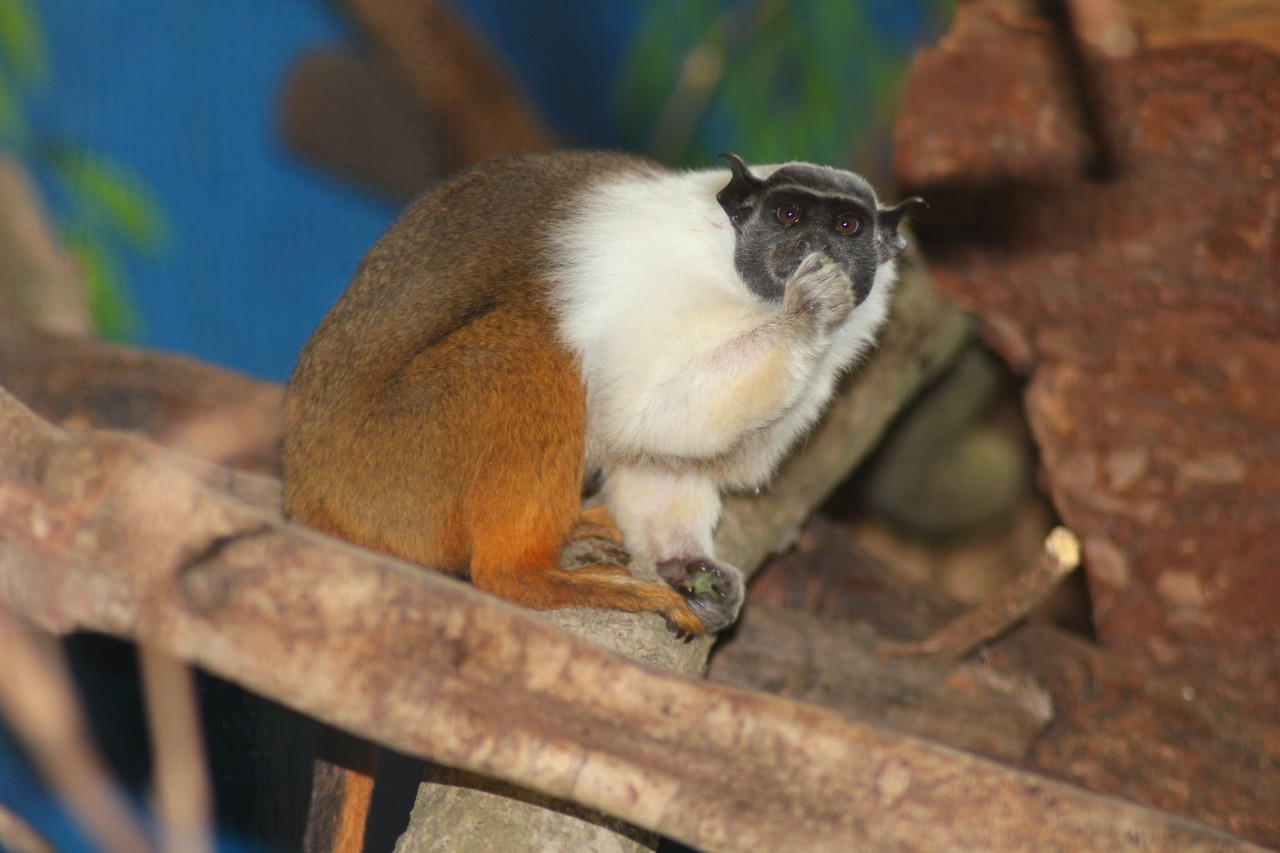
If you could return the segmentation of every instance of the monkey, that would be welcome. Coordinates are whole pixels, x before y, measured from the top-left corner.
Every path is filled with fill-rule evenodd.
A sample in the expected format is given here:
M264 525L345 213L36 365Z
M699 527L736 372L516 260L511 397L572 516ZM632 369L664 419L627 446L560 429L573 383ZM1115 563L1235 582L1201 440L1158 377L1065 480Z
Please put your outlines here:
M579 606L657 612L683 637L720 631L736 620L744 598L743 572L715 558L712 540L725 491L759 489L826 406L841 375L871 348L888 314L897 261L907 244L897 228L919 198L881 207L871 186L855 173L801 162L751 168L737 154L725 154L729 167L680 172L631 155L602 152L559 152L511 156L472 167L412 204L363 258L352 281L304 345L286 391L282 463L284 512L292 521L469 581L475 587L537 610ZM311 810L345 850L358 845L376 752L367 745L351 775L318 774ZM568 570L558 564L565 547L594 540L611 557ZM624 564L627 557L656 569L660 580L637 578ZM587 478L598 479L600 503L583 508ZM340 734L322 752L344 749Z
M737 154L725 154L729 168L679 172L628 154L559 152L509 157L474 167L414 203L363 258L353 280L303 347L287 389L282 463L285 513L291 519L364 546L466 578L477 588L539 610L578 606L657 612L684 636L719 631L736 620L745 593L742 572L716 559L712 543L724 491L758 489L821 412L842 373L870 348L887 317L897 258L906 247L898 225L919 198L881 207L869 183L852 172L800 162L751 169ZM619 545L636 560L655 567L665 583L637 578L624 566L603 561L568 570L557 565L564 545L589 535ZM582 509L583 483L598 472L603 505Z

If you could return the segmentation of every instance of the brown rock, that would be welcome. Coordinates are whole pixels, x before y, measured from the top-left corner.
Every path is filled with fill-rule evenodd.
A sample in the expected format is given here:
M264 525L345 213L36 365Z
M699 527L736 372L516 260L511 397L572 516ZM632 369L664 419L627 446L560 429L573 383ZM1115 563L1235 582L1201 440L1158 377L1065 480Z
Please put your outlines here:
M988 0L961 5L952 35L916 61L899 127L897 170L905 189L927 196L932 208L917 224L940 288L984 318L988 338L1016 367L1033 373L1026 404L1042 455L1046 485L1062 517L1083 539L1099 638L1202 690L1226 693L1271 716L1280 698L1280 571L1275 528L1280 515L1280 204L1280 56L1245 44L1210 43L1108 59L1086 47L1074 73L1066 35L1023 3ZM1111 169L1106 180L1085 174L1099 149L1107 151ZM1068 127L1069 117L1091 115L1091 131Z

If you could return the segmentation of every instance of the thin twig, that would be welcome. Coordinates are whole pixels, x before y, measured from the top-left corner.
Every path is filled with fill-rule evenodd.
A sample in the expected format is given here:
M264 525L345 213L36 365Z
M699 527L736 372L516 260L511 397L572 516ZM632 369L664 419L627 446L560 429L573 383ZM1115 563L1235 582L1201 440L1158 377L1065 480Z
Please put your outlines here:
M0 654L0 711L26 747L49 785L69 809L73 818L100 848L111 853L140 853L153 850L142 828L128 812L123 794L111 777L90 738L67 667L56 644L42 641L45 636L16 617L4 604L0 602L0 634L3 638L4 654Z
M138 648L154 762L153 780L155 805L162 828L162 848L175 853L212 853L213 835L211 827L211 797L195 699L194 680L191 669L150 645L143 644Z
M962 659L983 645L1008 631L1048 598L1064 577L1078 567L1080 560L1080 546L1077 537L1064 527L1055 527L1046 538L1044 550L1033 565L1017 577L996 596L968 610L930 636L920 641L882 641L877 648L880 653L894 655L933 655L951 661Z
M10 853L57 853L53 845L23 819L0 803L0 850L10 851Z

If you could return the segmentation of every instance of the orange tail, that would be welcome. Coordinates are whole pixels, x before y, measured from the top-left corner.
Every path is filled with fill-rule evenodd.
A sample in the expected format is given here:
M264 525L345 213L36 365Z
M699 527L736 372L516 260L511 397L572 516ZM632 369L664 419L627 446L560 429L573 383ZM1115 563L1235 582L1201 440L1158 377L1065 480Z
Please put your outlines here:
M652 611L663 615L676 630L694 636L703 634L703 624L676 590L661 582L646 581L633 577L625 567L598 562L575 569L563 569L558 566L561 547L571 538L597 537L617 544L621 537L604 507L593 508L579 514L575 503L568 523L545 516L555 508L544 508L531 523L521 524L515 519L529 514L526 506L516 513L505 513L492 504L473 521L470 572L473 586L534 609L555 609L565 607L595 607L635 612Z
M317 735L317 756L314 764L311 797L303 849L307 853L362 853L367 819L372 798L379 751L378 745L325 726Z

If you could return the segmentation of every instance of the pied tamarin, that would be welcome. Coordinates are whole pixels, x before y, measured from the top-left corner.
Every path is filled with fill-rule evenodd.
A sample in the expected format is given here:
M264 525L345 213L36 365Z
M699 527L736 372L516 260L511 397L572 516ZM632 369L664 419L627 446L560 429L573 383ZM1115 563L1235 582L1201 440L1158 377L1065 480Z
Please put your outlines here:
M751 168L737 155L726 155L730 168L679 172L625 154L566 152L507 158L472 168L414 203L365 256L353 281L307 342L288 386L283 468L285 512L295 521L431 568L468 578L475 587L538 609L581 606L658 612L678 631L692 635L722 629L736 618L743 599L742 573L714 557L712 541L724 490L758 489L823 409L840 374L871 346L887 315L897 259L905 245L897 225L918 199L882 208L867 181L850 172L803 163ZM602 562L566 571L557 565L562 548L576 536L617 536L636 560L653 564L666 583L637 579L623 566ZM584 479L598 474L604 507L581 510Z

